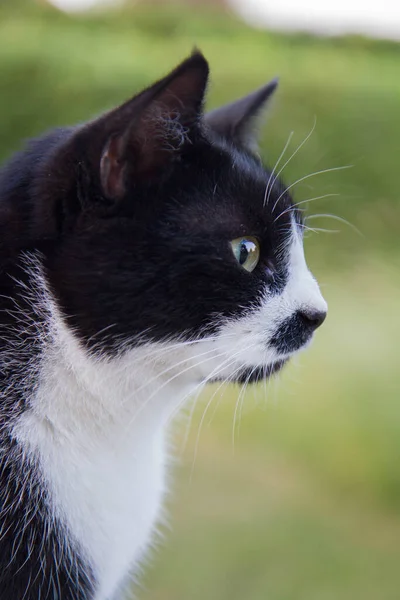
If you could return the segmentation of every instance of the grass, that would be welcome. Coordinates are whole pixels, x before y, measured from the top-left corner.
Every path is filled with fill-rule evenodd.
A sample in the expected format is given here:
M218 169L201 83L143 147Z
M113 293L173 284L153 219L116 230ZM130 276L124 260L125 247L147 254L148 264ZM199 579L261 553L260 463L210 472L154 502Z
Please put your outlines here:
M4 158L20 146L22 140L52 126L84 120L127 97L168 70L198 45L209 59L213 71L208 103L212 107L257 87L279 73L281 85L262 140L262 153L273 165L293 129L292 153L317 121L314 133L284 170L288 183L314 171L353 164L352 168L314 176L294 187L296 200L328 194L338 194L310 204L310 213L333 213L351 221L363 233L324 218L312 221L313 226L339 228L339 235L314 234L306 239L307 254L330 305L330 313L312 348L282 374L279 382L248 390L232 442L233 417L239 389L228 387L222 399L218 391L198 434L208 395L198 406L180 465L176 470L177 492L170 501L172 529L147 568L140 597L146 600L338 600L398 600L400 585L400 389L398 341L400 337L399 299L400 281L398 170L400 79L398 75L399 45L362 39L321 40L303 36L283 36L250 29L233 19L217 14L160 9L155 11L132 9L110 15L92 15L75 18L21 1L0 5L0 157ZM182 426L177 428L177 444L182 445Z

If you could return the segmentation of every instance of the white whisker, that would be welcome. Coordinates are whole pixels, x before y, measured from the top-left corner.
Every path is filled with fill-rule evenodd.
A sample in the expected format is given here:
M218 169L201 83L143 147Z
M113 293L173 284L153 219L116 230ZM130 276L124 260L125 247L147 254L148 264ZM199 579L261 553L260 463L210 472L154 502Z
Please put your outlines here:
M302 226L306 231L310 231L314 233L325 233L336 234L341 232L340 230L336 229L330 229L314 227L309 227L306 225L299 225Z
M268 202L269 198L269 187L275 172L289 145L291 140L294 133L294 131L291 131L289 135L285 145L271 172L266 186L263 203L263 207L265 207ZM267 197L267 193L268 195L268 200Z
M294 182L288 186L286 188L280 195L277 199L272 210L272 214L274 212L281 198L291 189L296 185L301 182L317 175L323 174L325 173L348 169L353 167L353 165L347 165L343 166L335 167L332 168L320 170L304 176L298 179Z
M190 365L184 369L180 371L165 381L164 381L162 385L152 392L140 406L133 416L133 417L129 422L127 426L127 431L130 431L131 426L135 422L138 417L148 405L151 399L153 398L163 389L170 383L175 380L183 374L191 370L196 368L202 364L214 358L214 359L224 355L224 353L221 353L205 359L196 363ZM173 365L169 370L177 365ZM196 390L198 386L195 386L194 390ZM184 362L188 362L187 358ZM209 354L208 352L203 354ZM201 381L199 385L202 383ZM191 392L193 392L192 388Z
M340 196L340 194L334 193L330 193L326 194L310 198L297 202L285 209L274 219L274 223L275 223L283 216L288 213L294 212L300 205L323 199L330 197L335 197Z
M241 406L239 410L238 423L238 430L240 433L240 428L244 403L244 398L243 396ZM251 372L249 378L248 378L246 383L246 387L250 384L250 380L253 374L258 367L254 367ZM254 388L257 386L253 383L253 399L255 400ZM263 369L263 374L264 372L264 367Z
M241 405L244 399L247 386L251 377L253 373L257 367L254 367L247 377L245 382L242 386L241 390L238 397L236 401L234 413L233 417L232 434L232 451L234 455L235 435L236 423L238 412L240 411Z
M283 171L290 162L294 157L306 143L309 139L313 133L315 129L317 120L315 115L313 125L310 131L304 139L298 146L276 175L272 184L271 185L266 203L268 204L271 191L275 183ZM275 209L275 205L272 211L272 213L273 213Z
M185 358L171 365L156 375L151 379L134 391L137 393L141 392L144 389L154 383L157 379L159 379L164 375L175 369L181 365L186 364L191 362L192 358L190 357L185 357ZM195 356L196 359L205 356L209 355L216 352L216 348L212 348ZM184 373L186 371L185 369L180 373ZM192 368L192 365L187 368ZM201 364L200 362L196 364Z
M204 388L208 381L204 381L202 387L199 386L199 390L194 397L192 403L188 417L188 419L182 441L180 451L181 455L186 448L188 442L190 431L192 424L194 415L198 400ZM193 391L192 389L190 395L193 395ZM180 405L184 403L180 403L179 407Z
M340 222L343 223L348 226L353 230L359 235L363 237L364 237L364 234L353 224L347 220L339 216L328 213L320 213L322 214L317 214L311 215L307 217L307 221L318 218L330 218Z
M207 414L209 408L215 396L218 391L223 385L234 377L236 373L240 372L244 365L239 365L229 376L224 379L217 389L213 394L207 403L201 419L199 425L194 451L191 476L192 476L197 454L201 431L203 423ZM213 372L208 376L207 381L212 380L222 369L227 368L236 363L235 359L242 351L246 351L252 348L254 344L252 344L247 347L238 351L232 355L227 359Z

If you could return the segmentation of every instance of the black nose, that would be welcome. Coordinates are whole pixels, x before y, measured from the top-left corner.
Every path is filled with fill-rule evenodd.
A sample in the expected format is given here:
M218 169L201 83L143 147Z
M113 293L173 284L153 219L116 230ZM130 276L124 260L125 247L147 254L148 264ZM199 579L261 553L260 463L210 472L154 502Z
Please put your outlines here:
M303 309L298 312L299 319L300 318L305 326L313 331L319 327L324 321L327 315L326 311L321 311L310 309Z

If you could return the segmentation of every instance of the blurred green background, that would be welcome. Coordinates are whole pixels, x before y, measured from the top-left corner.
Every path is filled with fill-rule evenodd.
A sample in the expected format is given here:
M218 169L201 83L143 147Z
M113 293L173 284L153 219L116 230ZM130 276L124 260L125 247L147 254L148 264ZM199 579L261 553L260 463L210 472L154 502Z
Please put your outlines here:
M120 102L171 69L197 45L210 61L212 72L209 100L210 108L248 92L278 74L282 81L262 139L262 154L273 167L291 131L295 131L286 160L317 123L311 137L284 169L287 183L319 170L353 166L308 178L293 188L295 200L330 195L309 205L308 215L331 213L349 221L362 232L326 216L309 220L310 227L338 230L337 233L314 232L306 238L306 253L331 310L311 349L266 386L250 387L242 399L239 388L213 389L198 403L190 428L183 419L175 431L180 464L175 469L176 486L170 500L171 527L156 553L151 554L138 593L142 600L398 600L400 596L400 318L399 314L400 220L399 184L400 114L400 45L358 38L326 39L256 31L216 8L137 5L107 13L74 16L62 14L45 3L14 1L0 3L0 158L8 157L26 138L57 125L83 121ZM235 407L239 397L241 417L234 425Z

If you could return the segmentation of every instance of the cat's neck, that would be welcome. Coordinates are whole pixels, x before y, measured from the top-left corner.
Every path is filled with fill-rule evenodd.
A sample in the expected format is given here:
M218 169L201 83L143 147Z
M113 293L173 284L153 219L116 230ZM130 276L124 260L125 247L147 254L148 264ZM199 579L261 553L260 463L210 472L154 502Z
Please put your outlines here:
M91 432L96 436L119 430L119 436L130 436L138 423L153 422L156 427L164 427L196 386L193 376L185 375L186 361L178 355L172 355L156 344L132 349L120 356L110 358L93 355L86 351L60 319L57 323L57 333L52 342L45 350L39 377L39 385L33 401L35 416L45 421L56 430L59 435L68 437L82 430L84 438Z

